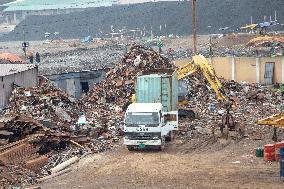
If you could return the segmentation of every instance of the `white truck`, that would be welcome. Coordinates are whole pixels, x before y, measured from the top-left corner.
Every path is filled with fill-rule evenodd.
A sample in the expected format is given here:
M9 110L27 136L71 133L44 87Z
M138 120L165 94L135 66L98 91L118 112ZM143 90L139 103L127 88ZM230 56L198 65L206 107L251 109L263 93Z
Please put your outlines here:
M176 71L162 69L164 70L146 71L141 73L137 76L135 88L136 94L136 102L129 105L125 113L124 126L124 144L131 150L138 148L149 148L164 149L165 141L173 139L174 130L178 130L178 113L177 108L178 100L177 87L178 84Z
M158 149L160 150L164 148L165 142L167 140L172 140L173 136L173 131L178 130L178 112L176 111L167 112L163 112L163 108L161 103L132 103L128 108L125 114L124 129L124 143L130 151L136 148L147 148Z

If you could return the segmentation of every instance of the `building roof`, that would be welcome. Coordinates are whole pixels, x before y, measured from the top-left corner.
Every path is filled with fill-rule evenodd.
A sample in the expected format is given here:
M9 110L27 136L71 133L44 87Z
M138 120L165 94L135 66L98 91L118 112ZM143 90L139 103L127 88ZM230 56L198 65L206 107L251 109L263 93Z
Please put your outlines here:
M49 10L65 9L86 8L96 7L107 6L111 6L115 4L119 4L117 0L58 0L16 0L16 1L2 5L3 6L7 6L9 7L3 10L7 12L12 11L30 11Z
M25 71L32 69L37 67L37 65L31 64L1 64L0 67L1 65L0 73L0 77L1 77L14 74Z

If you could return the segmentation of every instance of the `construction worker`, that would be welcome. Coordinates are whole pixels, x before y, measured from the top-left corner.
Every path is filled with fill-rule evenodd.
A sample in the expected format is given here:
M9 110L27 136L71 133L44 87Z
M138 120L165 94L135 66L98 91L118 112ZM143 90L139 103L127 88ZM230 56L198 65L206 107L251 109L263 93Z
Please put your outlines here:
M38 51L36 54L36 62L39 63L40 63L40 55Z

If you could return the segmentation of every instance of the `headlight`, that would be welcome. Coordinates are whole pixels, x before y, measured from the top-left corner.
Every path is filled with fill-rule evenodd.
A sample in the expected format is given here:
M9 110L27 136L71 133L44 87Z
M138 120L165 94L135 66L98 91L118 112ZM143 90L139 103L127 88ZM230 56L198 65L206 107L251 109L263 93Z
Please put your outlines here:
M159 138L159 136L154 136L153 138L154 140L158 140Z
M124 139L128 140L130 138L127 136L125 136Z

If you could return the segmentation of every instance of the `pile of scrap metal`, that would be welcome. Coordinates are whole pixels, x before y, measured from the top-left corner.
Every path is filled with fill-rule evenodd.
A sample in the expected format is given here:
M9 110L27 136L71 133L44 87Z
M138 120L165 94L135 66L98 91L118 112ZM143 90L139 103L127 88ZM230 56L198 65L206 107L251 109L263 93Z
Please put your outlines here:
M33 119L22 115L6 118L1 120L0 125L1 142L0 149L0 170L1 186L19 186L25 184L33 184L35 180L40 173L43 166L47 164L49 160L47 155L54 150L64 148L70 140L70 134L56 132L44 127L44 125Z
M252 139L263 139L270 129L266 127L258 126L256 122L260 118L268 116L272 114L280 113L283 109L284 98L282 98L281 91L277 89L270 90L271 88L257 84L241 83L220 79L224 90L232 103L232 107L229 113L230 113L234 119L230 118L229 122L234 122L238 123L238 128L241 129L245 128L245 133L241 133L242 137L248 137ZM190 120L181 123L179 127L179 137L182 139L186 139L196 137L200 137L200 135L211 135L212 133L218 136L222 136L219 133L219 128L223 121L222 116L226 114L226 109L218 99L208 83L201 73L195 72L186 78L188 93L189 104L187 106L188 108L193 109L196 114L198 119ZM230 138L238 139L241 137L234 134L236 133L231 133Z
M0 131L1 145L5 145L12 142L15 142L19 140L23 139L29 135L37 133L43 133L47 131L48 130L44 128L42 124L35 120L31 118L22 116L16 116L12 117L3 117L0 123Z
M139 71L148 70L166 68L173 68L173 64L167 59L163 57L152 49L145 46L135 44L131 46L128 52L123 56L121 61L118 66L114 68L109 70L106 75L106 79L95 85L88 95L84 97L80 100L80 104L81 104L86 113L86 117L90 119L95 118L93 121L96 126L101 127L105 131L113 130L117 130L121 131L123 119L123 113L126 108L131 102L131 97L135 92L134 85L136 77ZM105 136L106 137L110 134L103 134L102 137Z
M42 181L63 173L67 170L61 168L56 171L52 171L53 168L59 166L72 158L80 159L85 153L95 153L107 150L116 146L117 139L116 134L113 130L105 131L90 122L86 122L77 102L76 102L66 94L53 86L47 82L44 86L26 89L24 88L17 88L14 90L10 100L10 107L7 108L0 119L0 177L0 186L7 188L10 186L20 186L32 184L37 181Z
M17 186L30 185L56 176L65 173L65 168L69 166L61 168L57 171L51 171L57 167L61 167L67 163L70 159L77 159L73 163L77 161L82 157L89 153L95 153L104 151L114 146L115 141L110 135L108 139L99 137L95 138L90 135L76 135L72 132L66 132L59 129L48 128L43 124L38 121L22 115L7 118L1 120L0 125L1 142L0 149L0 186L7 188L10 186Z

